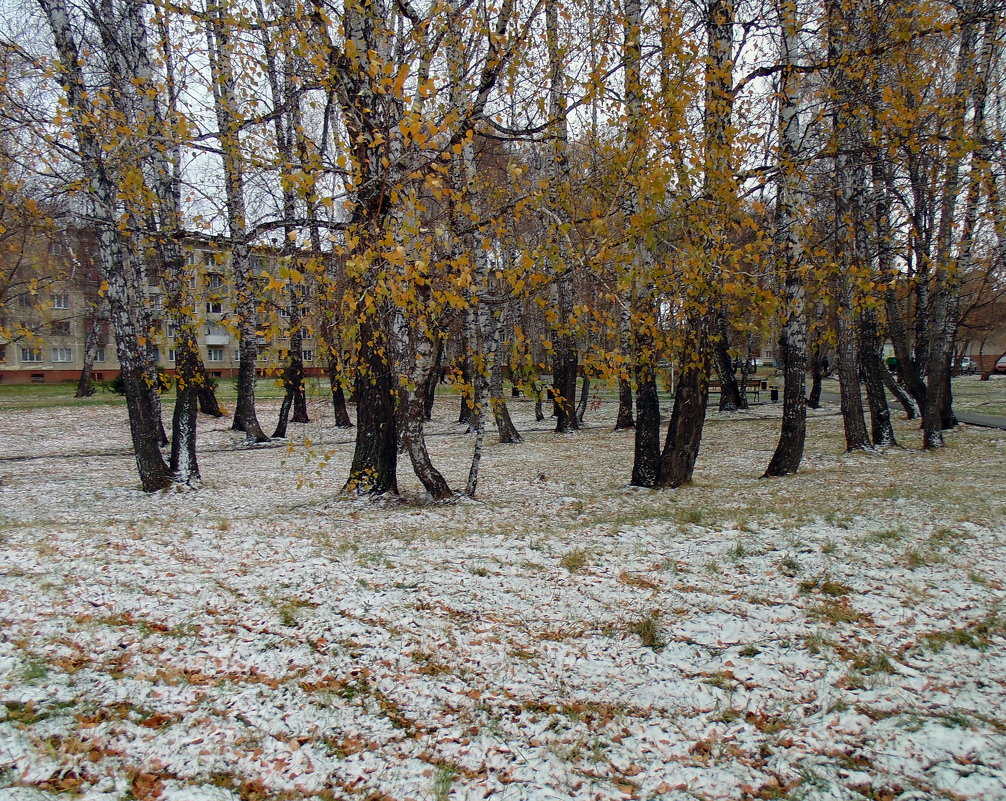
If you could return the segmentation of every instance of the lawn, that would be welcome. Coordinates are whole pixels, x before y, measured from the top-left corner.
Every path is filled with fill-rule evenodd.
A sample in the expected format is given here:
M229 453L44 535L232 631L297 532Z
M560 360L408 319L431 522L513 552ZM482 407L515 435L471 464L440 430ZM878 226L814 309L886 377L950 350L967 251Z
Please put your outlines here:
M0 418L0 800L203 801L342 799L895 799L1006 799L1006 431L960 427L937 454L918 451L918 426L898 421L903 448L844 455L836 404L812 412L803 471L787 479L760 480L778 434L779 405L767 404L734 416L711 412L693 486L672 492L628 488L633 433L611 431L615 404L599 396L591 405L585 431L562 436L535 422L526 398L511 404L524 444L486 447L478 500L431 506L403 462L401 499L375 502L341 496L356 433L332 429L326 392L312 398L313 423L291 427L292 440L249 449L224 420L200 420L202 490L146 496L138 490L121 406L54 404L44 413L7 407ZM453 487L463 485L472 441L456 424L456 398L443 396L430 426L429 451ZM279 402L267 397L259 408L265 428L272 426Z

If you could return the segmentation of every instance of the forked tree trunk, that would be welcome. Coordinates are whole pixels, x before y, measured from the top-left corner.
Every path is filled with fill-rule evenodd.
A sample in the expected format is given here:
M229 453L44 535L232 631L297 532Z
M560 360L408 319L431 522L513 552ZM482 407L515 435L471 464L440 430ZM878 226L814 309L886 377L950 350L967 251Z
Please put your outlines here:
M880 336L875 312L871 309L864 309L860 318L859 330L861 359L871 423L871 436L873 445L880 447L889 447L897 444L890 411L887 401L884 382L884 374L889 372L883 363L883 343Z

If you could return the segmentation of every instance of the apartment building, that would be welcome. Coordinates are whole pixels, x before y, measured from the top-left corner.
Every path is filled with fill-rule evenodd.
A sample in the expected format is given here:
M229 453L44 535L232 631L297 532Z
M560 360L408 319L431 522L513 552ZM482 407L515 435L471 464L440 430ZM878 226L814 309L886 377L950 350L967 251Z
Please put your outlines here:
M0 323L0 384L55 383L78 380L84 368L89 334L94 348L92 376L95 381L110 380L119 372L114 336L100 301L100 279L90 257L87 235L77 235L73 252L49 251L46 265L34 259L31 275L9 283L14 289L5 300ZM197 316L200 352L208 372L212 377L231 377L237 374L239 360L238 341L234 318L233 283L229 252L222 240L192 236L183 241ZM252 254L253 269L260 286L260 329L270 334L260 340L260 370L264 375L279 373L288 357L289 297L283 290L266 291L269 276L276 273L279 255L266 248L256 248ZM150 345L159 366L170 373L175 368L174 327L167 318L158 265L151 264L145 282L142 314L146 319ZM303 356L307 373L321 373L310 297L302 298Z

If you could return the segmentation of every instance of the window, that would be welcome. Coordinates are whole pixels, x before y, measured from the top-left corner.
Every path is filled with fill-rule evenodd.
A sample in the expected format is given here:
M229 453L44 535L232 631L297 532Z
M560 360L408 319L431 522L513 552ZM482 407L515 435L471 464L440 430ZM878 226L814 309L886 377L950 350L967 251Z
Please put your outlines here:
M314 350L302 350L302 357L303 361L314 361Z
M50 324L51 333L55 335L67 335L71 334L71 322L68 320L55 320Z
M211 346L207 348L207 360L211 362L222 362L224 357L224 351L223 347L215 346Z
M29 363L34 362L41 362L43 361L41 349L37 348L29 348L21 347L21 362Z
M168 350L168 362L176 362L176 351L173 347Z
M166 335L171 338L177 337L177 328L176 324L172 321L168 321L166 328Z
M206 277L206 285L209 290L218 290L223 288L224 283L223 276L218 273L209 273Z
M206 323L205 328L205 334L208 336L217 336L226 335L227 333L226 329L219 324L211 321Z
M206 301L206 313L211 314L222 314L222 301Z
M6 345L0 345L0 362L6 361Z
M73 355L72 348L64 347L54 347L52 350L52 361L64 363L73 361Z
M23 293L18 297L19 305L23 308L27 308L32 306L33 304L32 296L28 293Z
M70 307L69 293L53 293L52 300L53 308L58 309L69 309Z
M98 347L95 352L94 362L99 363L104 363L106 359L106 351L105 347Z

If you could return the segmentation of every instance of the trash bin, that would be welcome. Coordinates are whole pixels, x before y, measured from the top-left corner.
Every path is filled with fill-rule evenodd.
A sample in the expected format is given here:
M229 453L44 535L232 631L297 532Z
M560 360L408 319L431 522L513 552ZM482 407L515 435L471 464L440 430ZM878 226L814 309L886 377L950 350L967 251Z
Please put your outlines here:
M777 403L779 400L779 390L777 386L772 386L770 394L770 398L772 403Z
M513 385L512 390L512 397L516 398L520 396L520 391L518 387Z

